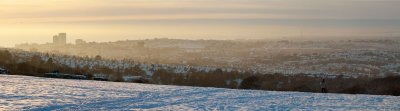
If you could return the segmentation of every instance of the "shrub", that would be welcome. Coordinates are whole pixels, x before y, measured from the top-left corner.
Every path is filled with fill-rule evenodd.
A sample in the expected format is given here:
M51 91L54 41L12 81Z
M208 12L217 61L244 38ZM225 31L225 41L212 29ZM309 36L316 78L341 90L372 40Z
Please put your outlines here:
M260 78L257 76L251 76L249 77L244 79L240 87L242 89L260 89L261 85L260 84Z

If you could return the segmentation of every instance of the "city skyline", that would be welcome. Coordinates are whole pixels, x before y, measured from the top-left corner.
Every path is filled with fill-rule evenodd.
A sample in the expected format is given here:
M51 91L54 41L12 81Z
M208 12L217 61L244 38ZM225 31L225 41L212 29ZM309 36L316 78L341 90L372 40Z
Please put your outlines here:
M256 111L281 110L400 110L400 0L0 0L0 110L31 110L35 111L50 110L174 110Z
M116 0L112 1L102 0L37 0L33 1L19 0L1 0L0 5L0 36L3 40L0 45L11 47L16 44L25 43L41 43L52 42L47 38L57 32L67 32L70 36L70 43L77 39L102 42L109 41L159 38L196 39L256 39L313 37L322 39L333 37L363 37L400 36L400 16L398 13L400 1L390 0L328 0L324 1L308 0L284 0L280 1L276 0L237 0L233 1L223 0L219 1L205 0L173 0L169 1L151 0Z

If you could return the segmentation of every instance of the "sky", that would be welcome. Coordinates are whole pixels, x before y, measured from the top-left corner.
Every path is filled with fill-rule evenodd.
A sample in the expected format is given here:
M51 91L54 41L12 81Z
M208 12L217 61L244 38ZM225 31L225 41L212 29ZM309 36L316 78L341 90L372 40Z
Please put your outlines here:
M89 41L97 41L101 42L108 41L144 39L155 38L202 39L275 39L296 38L300 39L308 37L325 38L340 37L344 38L355 37L369 37L396 36L400 35L400 0L0 0L0 46L5 46L9 47L22 43L44 43L52 41L52 36L61 32L66 32L68 41L72 43L77 39L83 39Z

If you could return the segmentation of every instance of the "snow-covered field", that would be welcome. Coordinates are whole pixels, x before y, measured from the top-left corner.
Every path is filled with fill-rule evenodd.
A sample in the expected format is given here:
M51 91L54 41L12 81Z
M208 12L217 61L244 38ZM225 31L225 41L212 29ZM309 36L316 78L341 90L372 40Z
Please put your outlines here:
M0 75L0 110L34 110L38 111L47 110L143 110L235 110L400 110L400 97L390 96L362 95L332 94L323 94L296 92L256 91L254 90L239 90L215 88L186 87L178 86L152 85L129 83L121 83L94 81L56 79L22 76Z

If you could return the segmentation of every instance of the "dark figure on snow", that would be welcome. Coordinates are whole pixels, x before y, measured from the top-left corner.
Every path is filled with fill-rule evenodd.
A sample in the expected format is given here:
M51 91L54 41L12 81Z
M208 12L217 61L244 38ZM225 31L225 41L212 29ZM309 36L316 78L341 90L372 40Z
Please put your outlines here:
M324 78L320 83L321 89L321 93L327 93L325 80Z

